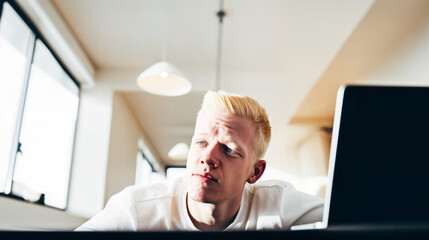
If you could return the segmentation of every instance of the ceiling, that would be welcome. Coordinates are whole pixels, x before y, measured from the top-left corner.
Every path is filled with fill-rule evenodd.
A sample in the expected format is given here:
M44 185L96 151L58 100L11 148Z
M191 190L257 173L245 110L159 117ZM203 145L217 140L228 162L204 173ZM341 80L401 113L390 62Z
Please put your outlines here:
M376 1L356 28L335 58L311 90L296 112L291 122L311 124L323 123L325 124L333 121L336 97L336 93L340 85L348 83L376 84L415 85L427 84L427 68L426 64L420 64L420 61L424 63L429 60L425 47L419 48L419 41L424 41L423 45L427 45L426 37L422 37L429 21L429 1L423 0L402 1L398 0ZM403 66L408 58L414 62L408 63L411 67L405 71ZM386 68L390 73L385 76L379 76ZM414 51L418 51L422 53L412 55Z
M332 89L336 89L338 82L330 85L326 72L330 69L341 66L337 59L357 30L361 29L369 13L377 15L382 11L382 6L374 10L375 6L389 3L382 1L364 0L226 0L222 2L212 0L50 0L83 49L96 71L95 86L110 86L126 100L161 160L166 164L180 165L185 162L172 162L166 154L178 142L190 142L196 115L205 92L216 88L216 77L219 73L219 88L226 91L246 94L254 98L266 107L273 128L272 140L266 156L275 165L281 165L287 150L286 146L293 136L288 134L288 124L299 113L306 118L318 118L311 114L317 102L318 112L330 114L320 117L328 120L332 113ZM165 59L180 68L193 84L193 90L187 95L175 98L155 96L138 89L135 81L139 73L161 59L164 54ZM216 13L222 4L226 14L220 29ZM330 86L327 97L314 87ZM221 64L217 72L217 59Z

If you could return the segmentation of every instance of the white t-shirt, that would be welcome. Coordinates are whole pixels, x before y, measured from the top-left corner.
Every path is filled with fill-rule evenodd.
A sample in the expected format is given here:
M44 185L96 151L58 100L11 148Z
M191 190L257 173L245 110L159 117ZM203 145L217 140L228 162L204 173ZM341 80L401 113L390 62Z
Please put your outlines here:
M149 186L130 186L111 198L104 209L77 229L79 231L198 231L192 222L187 212L186 201L187 193L185 179L180 179L173 184L160 183ZM235 219L225 230L286 230L295 225L317 222L322 220L323 210L323 200L314 196L295 190L292 185L286 182L277 180L271 180L250 184L246 183L239 211Z

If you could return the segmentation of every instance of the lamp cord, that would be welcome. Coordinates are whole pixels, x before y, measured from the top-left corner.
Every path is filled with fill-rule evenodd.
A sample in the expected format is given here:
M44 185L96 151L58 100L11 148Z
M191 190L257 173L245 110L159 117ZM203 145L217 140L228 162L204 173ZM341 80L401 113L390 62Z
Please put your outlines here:
M223 0L220 0L219 3L219 10L216 15L219 19L218 32L217 46L216 69L215 74L216 72L215 81L215 89L217 92L220 88L220 78L221 64L221 60L222 40L222 35L223 19L226 14L224 10L223 9Z
M164 30L164 35L162 43L161 57L161 61L166 61L166 45L167 39L166 41L167 35L167 30Z

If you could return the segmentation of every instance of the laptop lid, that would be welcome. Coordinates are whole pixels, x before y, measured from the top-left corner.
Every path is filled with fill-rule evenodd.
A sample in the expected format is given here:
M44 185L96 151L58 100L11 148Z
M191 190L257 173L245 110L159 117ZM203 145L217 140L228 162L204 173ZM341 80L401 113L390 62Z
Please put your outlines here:
M377 86L357 86L343 86L338 91L331 147L328 177L329 177L325 201L325 206L322 227L349 224L396 223L429 221L429 87Z

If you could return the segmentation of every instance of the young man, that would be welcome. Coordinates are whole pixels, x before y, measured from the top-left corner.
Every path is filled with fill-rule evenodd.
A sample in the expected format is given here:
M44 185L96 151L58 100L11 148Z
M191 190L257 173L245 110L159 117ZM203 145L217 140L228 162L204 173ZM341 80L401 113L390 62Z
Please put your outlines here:
M198 114L195 130L192 140L187 161L187 177L170 185L163 183L145 187L132 186L113 196L109 201L105 209L76 230L116 231L206 230L213 231L228 230L287 230L293 225L322 221L323 201L316 197L297 191L288 183L275 180L256 183L265 171L266 161L262 160L270 141L271 129L266 111L254 100L248 96L210 91L205 95L201 109Z

